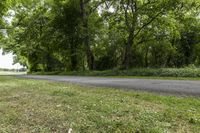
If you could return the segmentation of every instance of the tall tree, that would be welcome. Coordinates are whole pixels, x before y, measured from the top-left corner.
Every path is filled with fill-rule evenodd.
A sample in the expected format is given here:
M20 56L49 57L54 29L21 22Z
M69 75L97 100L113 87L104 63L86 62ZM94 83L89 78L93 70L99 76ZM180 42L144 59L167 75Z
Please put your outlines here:
M101 70L119 68L127 69L133 67L182 67L186 65L195 64L200 65L199 52L200 48L199 44L199 8L200 2L196 0L156 0L152 1L146 0L79 0L58 0L54 1L50 0L24 0L8 2L9 6L1 5L8 8L3 11L4 15L1 14L1 19L9 18L13 23L6 23L7 32L7 36L2 36L4 41L1 45L5 52L13 52L16 56L15 61L27 66L30 71L76 71L88 69L91 70ZM13 12L11 17L9 12Z

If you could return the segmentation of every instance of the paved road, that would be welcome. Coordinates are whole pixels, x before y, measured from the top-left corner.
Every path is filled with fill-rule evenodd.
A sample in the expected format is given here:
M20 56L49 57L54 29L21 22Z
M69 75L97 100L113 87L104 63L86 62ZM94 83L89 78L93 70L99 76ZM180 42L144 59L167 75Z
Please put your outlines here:
M122 89L137 90L143 91L154 92L164 94L180 95L191 96L200 96L200 81L176 80L164 80L146 79L120 78L109 78L89 77L69 76L41 76L26 75L22 75L17 77L36 79L41 80L46 80L64 82L74 83L78 84L94 86L107 87L118 88Z

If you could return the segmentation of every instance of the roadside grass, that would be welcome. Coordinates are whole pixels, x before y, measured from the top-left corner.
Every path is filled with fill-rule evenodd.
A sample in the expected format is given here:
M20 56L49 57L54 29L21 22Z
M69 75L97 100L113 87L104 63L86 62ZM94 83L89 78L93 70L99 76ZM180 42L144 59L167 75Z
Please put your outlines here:
M89 133L98 132L119 132L151 133L176 132L180 133L191 132L197 133L200 132L200 98L188 97L162 96L154 94L131 91L127 91L109 88L91 87L45 81L41 81L26 79L19 79L9 76L0 76L0 132L67 132L69 128L72 128L74 133L79 132L85 132Z
M154 68L137 68L139 69L134 68L136 69L124 70L119 70L119 69L100 71L78 71L60 72L34 72L29 74L38 75L59 75L78 76L89 76L106 77L127 78L135 78L160 79L167 79L186 80L200 80L200 68L156 68L158 69Z

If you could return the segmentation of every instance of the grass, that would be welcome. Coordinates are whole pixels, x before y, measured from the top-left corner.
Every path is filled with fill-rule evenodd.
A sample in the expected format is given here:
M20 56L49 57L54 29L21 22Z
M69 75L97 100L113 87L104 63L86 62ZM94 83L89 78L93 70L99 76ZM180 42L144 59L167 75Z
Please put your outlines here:
M38 72L32 73L30 74L43 75L66 75L89 76L100 76L121 77L125 77L133 78L137 77L142 78L149 78L147 77L154 78L179 79L195 79L199 80L200 78L200 68L159 68L155 69L151 68L152 69L142 68L135 69L137 68L133 69L127 70L117 70L119 69L100 71L79 71L61 72Z
M162 96L146 93L120 90L108 88L97 88L54 82L19 79L9 76L0 76L0 132L67 132L69 128L72 128L74 133L79 132L92 132L108 132L127 133L131 132L142 133L157 133L170 132L187 133L192 132L196 133L200 131L200 98L167 96Z
M0 75L15 75L26 74L26 72L19 72L5 71L1 71L0 69Z

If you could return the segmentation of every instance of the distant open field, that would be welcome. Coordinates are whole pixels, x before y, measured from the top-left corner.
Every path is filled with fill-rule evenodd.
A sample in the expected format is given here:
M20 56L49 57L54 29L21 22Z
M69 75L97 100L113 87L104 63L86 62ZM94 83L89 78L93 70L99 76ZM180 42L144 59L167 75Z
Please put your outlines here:
M122 132L153 133L174 132L183 133L188 132L186 133L192 132L196 133L200 131L200 98L167 96L160 96L154 94L120 90L109 88L93 87L89 87L62 83L43 81L24 79L18 79L11 76L0 76L0 126L1 124L0 132L67 132L71 127L74 132Z
M26 74L26 72L17 72L5 71L0 71L0 75L17 75Z

